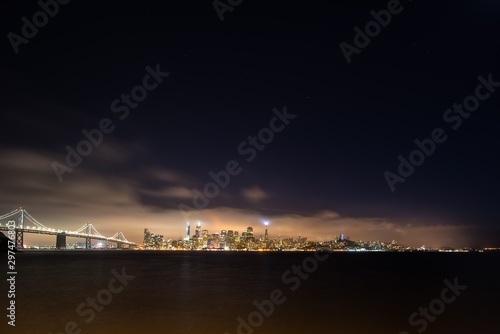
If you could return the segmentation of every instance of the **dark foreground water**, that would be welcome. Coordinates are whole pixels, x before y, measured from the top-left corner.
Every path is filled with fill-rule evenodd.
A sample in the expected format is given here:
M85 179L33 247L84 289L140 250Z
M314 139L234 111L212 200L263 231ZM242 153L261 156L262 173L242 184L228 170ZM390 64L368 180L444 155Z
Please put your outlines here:
M398 334L403 331L410 333L475 333L480 334L499 333L499 300L500 294L498 270L500 254L374 253L335 253L315 267L315 261L307 261L309 277L287 272L294 265L300 266L313 253L272 253L97 251L55 251L51 252L25 252L16 254L17 275L16 288L16 327L7 326L7 317L2 315L1 333L53 333L217 333L315 333ZM430 304L437 315L415 315L412 326L409 322L409 316ZM276 288L273 297L280 305L264 303L265 308L259 314L253 302L267 300ZM456 277L459 285L467 285L466 291L443 291L447 286L444 279L453 284ZM6 315L7 287L4 283L2 287L2 308ZM96 312L88 302L88 298L96 298ZM238 316L248 321L238 330ZM114 278L113 269L121 276L123 269L128 277ZM444 296L448 303L441 301Z

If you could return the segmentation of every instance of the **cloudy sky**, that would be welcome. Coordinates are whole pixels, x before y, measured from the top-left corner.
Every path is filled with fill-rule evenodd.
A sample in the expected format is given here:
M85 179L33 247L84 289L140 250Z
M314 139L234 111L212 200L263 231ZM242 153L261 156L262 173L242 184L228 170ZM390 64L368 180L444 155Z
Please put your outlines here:
M452 122L443 118L448 109L475 95L480 79L500 82L498 4L494 1L424 1L402 2L399 14L392 14L391 22L347 60L339 44L343 42L355 47L355 27L365 28L375 12L386 9L388 1L328 3L322 2L246 1L219 16L211 1L162 5L155 2L92 4L74 1L62 6L35 35L22 42L12 42L13 35L23 37L23 16L33 21L33 15L41 10L36 1L8 1L10 10L2 13L1 25L5 37L2 44L1 80L0 215L23 206L37 219L49 227L74 230L91 221L104 236L121 230L130 241L141 242L144 227L175 240L184 235L186 220L199 221L211 232L229 229L241 231L252 225L258 235L263 234L263 220L270 220L270 236L303 236L322 241L343 233L354 239L394 240L413 246L498 246L498 147L497 114L500 98L492 85L479 91L488 95L471 115ZM447 138L410 175L390 189L385 172L398 174L399 156L407 158L417 147L414 141L428 139L435 128L442 128ZM212 174L231 169L225 187L214 187ZM80 143L99 126L106 131L89 147ZM28 235L27 243L53 244L55 237ZM68 151L80 149L86 156L68 158Z

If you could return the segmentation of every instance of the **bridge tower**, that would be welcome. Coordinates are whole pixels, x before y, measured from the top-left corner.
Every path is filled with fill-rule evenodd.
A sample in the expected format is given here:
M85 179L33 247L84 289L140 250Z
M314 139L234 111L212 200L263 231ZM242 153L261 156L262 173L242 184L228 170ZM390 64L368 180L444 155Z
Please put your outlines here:
M91 249L91 239L90 237L86 237L85 239L86 243L85 248L87 249ZM87 230L87 234L90 235L91 235L92 231L92 225L90 224L88 224Z
M67 245L66 240L66 233L64 232L60 233L58 233L56 237L56 248L59 249L66 249Z
M17 249L23 248L24 243L23 242L23 238L24 218L24 209L21 208L21 214L20 223L18 226L15 230L15 245Z

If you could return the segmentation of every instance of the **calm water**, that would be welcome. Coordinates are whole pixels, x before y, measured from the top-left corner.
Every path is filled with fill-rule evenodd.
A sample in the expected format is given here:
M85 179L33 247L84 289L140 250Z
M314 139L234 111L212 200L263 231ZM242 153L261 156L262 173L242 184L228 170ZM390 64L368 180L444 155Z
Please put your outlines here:
M10 333L65 333L65 324L74 320L82 333L237 333L238 317L246 319L256 308L251 302L270 298L271 290L280 289L286 299L281 305L276 305L273 314L264 320L260 327L239 331L245 333L331 333L416 333L421 326L411 326L407 320L411 314L440 296L445 286L442 280L458 278L458 283L469 287L427 326L425 333L495 333L499 333L500 326L498 321L500 289L497 276L500 254L409 254L373 253L362 254L346 253L333 254L304 280L290 274L286 283L281 276L294 265L300 265L311 253L249 253L101 251L53 251L47 252L25 252L16 254L18 271L17 282L17 319L15 328L5 326L6 319L0 327ZM112 300L88 323L90 316L89 307L85 305L79 312L89 312L80 317L75 308L89 297L95 298L101 289L106 289L113 276L112 269L121 272L123 267L127 275L135 276L122 291L112 295ZM300 285L295 291L291 291L298 281ZM2 307L6 306L6 298L2 297ZM114 282L116 290L121 284ZM2 285L2 295L7 289ZM106 292L102 292L101 297L106 298Z

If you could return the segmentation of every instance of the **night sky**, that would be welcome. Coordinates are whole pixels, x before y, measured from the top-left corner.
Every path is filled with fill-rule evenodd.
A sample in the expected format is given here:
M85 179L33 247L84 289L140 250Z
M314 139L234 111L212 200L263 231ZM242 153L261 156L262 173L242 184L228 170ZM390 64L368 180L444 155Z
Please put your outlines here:
M23 16L33 23L33 14L41 10L36 1L3 1L0 24L4 35L1 50L0 215L22 206L46 226L74 230L90 221L105 236L121 230L129 240L141 243L144 227L167 238L183 238L187 217L193 225L199 220L211 233L226 229L243 230L253 225L256 236L264 233L263 220L270 219L270 237L303 235L313 240L326 240L342 233L356 240L393 240L412 246L499 246L500 235L498 205L499 177L497 114L500 103L500 4L493 0L402 1L388 24L346 59L339 44L345 42L355 48L355 26L364 31L366 23L375 20L370 11L387 10L389 1L244 1L219 16L211 1L71 1L60 8L36 34L13 47L11 32L22 38ZM427 141L438 127L446 138L403 182L395 182L393 190L386 180L387 172L398 174L399 156L407 159L417 147L414 140ZM77 166L57 177L54 166L66 166L67 149L86 139L82 131L99 128L103 121L107 132ZM202 192L212 179L209 173L225 170L229 162L238 171L208 204L196 209L193 188ZM473 104L479 84L482 98L476 111L460 113L447 110L467 99ZM55 237L25 235L26 243L55 244ZM141 101L120 102L134 91ZM181 214L179 204L195 208ZM272 126L280 132L261 130ZM249 137L257 137L254 147Z

